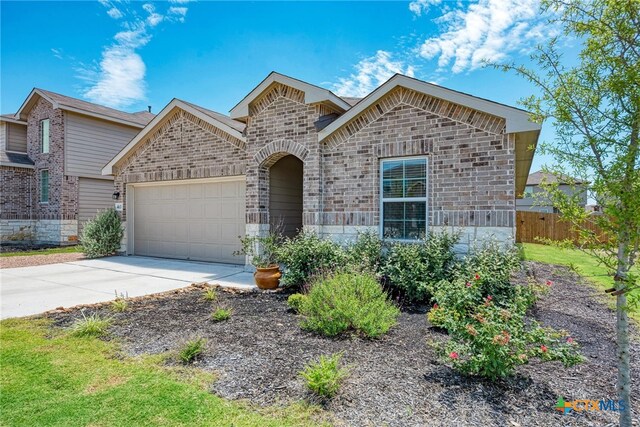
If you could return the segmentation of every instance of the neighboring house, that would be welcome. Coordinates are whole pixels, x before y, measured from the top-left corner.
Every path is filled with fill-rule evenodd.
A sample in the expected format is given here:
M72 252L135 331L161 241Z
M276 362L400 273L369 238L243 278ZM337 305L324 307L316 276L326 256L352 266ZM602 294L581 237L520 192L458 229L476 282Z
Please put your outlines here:
M0 148L0 233L3 240L34 240L41 243L58 244L75 243L84 222L96 214L98 210L113 206L113 178L101 174L102 167L132 139L154 116L150 112L127 113L40 89L33 89L15 115L5 115L0 117L2 144Z
M517 199L516 206L518 211L527 211L551 213L558 213L557 209L553 207L551 201L545 198L545 192L541 185L542 182L553 183L558 182L558 189L569 195L578 194L582 200L581 204L586 207L587 203L587 192L585 183L574 178L559 178L552 174L537 171L528 176L527 183L521 198Z
M245 259L232 254L239 248L239 235L260 235L279 225L291 236L301 227L338 240L354 238L358 232L372 230L388 238L409 241L423 237L427 231L461 230L463 246L492 236L503 241L513 241L515 230L515 199L524 189L533 154L528 147L537 143L541 126L530 121L528 112L397 74L363 99L341 98L326 89L273 72L232 109L229 117L174 98L102 171L114 177L117 190L124 205L123 220L127 230L122 250L131 254L244 264Z

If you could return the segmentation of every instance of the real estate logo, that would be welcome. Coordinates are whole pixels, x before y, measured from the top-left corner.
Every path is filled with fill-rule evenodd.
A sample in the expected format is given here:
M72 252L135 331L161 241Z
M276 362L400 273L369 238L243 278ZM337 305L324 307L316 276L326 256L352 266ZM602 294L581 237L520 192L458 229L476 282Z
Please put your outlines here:
M584 399L580 400L566 401L560 395L555 405L555 409L565 414L569 414L573 411L578 412L589 411L593 411L597 412L602 411L608 411L621 412L625 410L625 402L622 400L618 400L604 399L598 400Z

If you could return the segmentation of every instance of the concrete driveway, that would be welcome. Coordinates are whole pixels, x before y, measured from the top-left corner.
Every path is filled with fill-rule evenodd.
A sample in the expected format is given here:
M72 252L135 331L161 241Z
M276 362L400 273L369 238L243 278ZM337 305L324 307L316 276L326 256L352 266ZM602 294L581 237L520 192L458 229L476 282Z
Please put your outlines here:
M132 297L162 292L187 286L195 282L207 282L229 287L250 288L254 286L252 274L245 271L243 266L185 261L133 256L118 256L107 258L20 268L0 269L0 318L17 317L36 314L59 307L70 307L75 305L101 302L113 300L116 292L128 295Z

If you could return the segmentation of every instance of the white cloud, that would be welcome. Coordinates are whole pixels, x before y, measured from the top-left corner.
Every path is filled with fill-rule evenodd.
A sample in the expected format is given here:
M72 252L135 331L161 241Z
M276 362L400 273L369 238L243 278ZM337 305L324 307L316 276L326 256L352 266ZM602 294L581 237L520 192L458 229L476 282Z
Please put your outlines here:
M480 0L463 9L448 9L436 22L444 30L438 35L427 39L420 47L420 56L428 60L437 58L440 71L450 68L455 73L476 69L483 65L483 61L500 62L515 52L523 52L544 39L556 34L557 29L547 23L548 16L539 14L539 0Z
M83 91L83 95L92 102L116 108L123 108L145 100L146 96L146 65L138 50L148 44L153 38L152 30L166 19L164 14L156 12L156 7L150 3L143 4L142 8L146 13L146 17L141 17L137 14L127 11L126 15L121 10L116 8L110 0L98 0L106 9L109 16L117 19L126 17L121 24L123 29L114 35L112 43L104 48L99 62L88 66L83 63L76 65L77 77L86 82L87 86ZM183 6L184 11L180 13L183 19L187 12L187 8ZM121 16L116 17L113 9L117 9ZM166 13L175 14L170 7ZM52 49L55 56L60 53Z
M118 19L122 18L123 16L122 12L117 8L115 7L111 7L107 12L107 13L111 18Z
M375 55L364 59L354 66L356 72L345 78L340 78L338 82L333 85L333 90L340 96L346 96L363 97L397 73L413 76L415 71L413 66L407 64L402 60L393 60L390 52L379 50Z
M185 17L187 13L188 9L187 7L177 7L173 6L168 9L169 14L175 16L175 20L176 19L181 22L184 22Z
M426 14L429 10L431 6L440 4L443 0L415 0L410 2L409 6L409 10L417 16L421 16L424 12Z

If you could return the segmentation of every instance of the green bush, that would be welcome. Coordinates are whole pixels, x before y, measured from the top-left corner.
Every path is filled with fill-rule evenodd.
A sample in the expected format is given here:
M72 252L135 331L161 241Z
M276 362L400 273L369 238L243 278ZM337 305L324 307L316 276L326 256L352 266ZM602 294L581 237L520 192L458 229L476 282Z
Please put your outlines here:
M370 274L352 273L338 273L317 281L312 285L305 301L300 308L300 313L303 317L301 326L305 329L327 336L335 336L348 331L352 331L374 339L384 334L396 323L399 312L398 308L390 301L376 278Z
M278 250L278 258L285 267L283 276L281 280L282 285L288 287L300 287L308 284L311 278L321 273L327 273L335 271L337 268L344 265L347 259L345 251L340 245L328 239L322 239L312 232L303 232L293 238L288 238L283 242Z
M111 324L111 319L102 317L96 313L88 316L81 312L83 319L77 319L71 326L71 334L78 337L100 337L106 335L108 329Z
M404 297L410 302L418 302L428 300L432 295L439 281L451 278L455 264L454 246L459 238L457 234L437 233L430 233L426 239L418 243L409 243L397 242L392 244L382 271L393 287L401 291Z
M291 310L292 310L297 313L299 313L303 304L308 300L307 296L299 293L297 293L289 296L287 300L287 304Z
M500 245L494 242L489 242L472 250L464 259L462 263L458 266L457 273L458 278L471 281L475 287L478 287L483 296L492 295L496 302L509 301L513 296L514 288L510 280L512 273L521 268L520 254L517 248L513 246L509 247Z
M181 361L185 364L191 363L204 352L206 344L206 340L203 338L196 338L188 341L182 346L178 352L178 356Z
M211 316L212 320L216 322L226 321L227 320L231 317L232 311L230 308L217 307L214 311Z
M446 325L451 338L445 346L441 348L440 355L457 370L465 374L482 376L493 380L513 374L517 366L528 363L533 357L545 361L561 361L566 368L583 360L578 351L578 346L571 338L567 338L565 333L542 327L535 321L525 321L524 313L498 306L488 298L473 313L457 321L447 320Z
M81 242L84 254L89 258L93 258L110 255L116 252L119 248L124 232L119 215L112 207L99 213L94 218L88 221L84 226L81 237Z
M216 300L217 298L217 293L215 289L216 288L208 287L203 293L203 300L211 302Z
M330 398L336 395L339 389L341 384L348 374L348 370L339 366L342 356L339 352L331 356L320 356L319 361L308 364L300 374L305 380L308 389L319 396L325 398Z
M384 259L383 254L384 244L376 232L369 231L367 232L359 233L357 239L346 248L347 261L350 267L357 271L376 273L380 272L384 264Z

